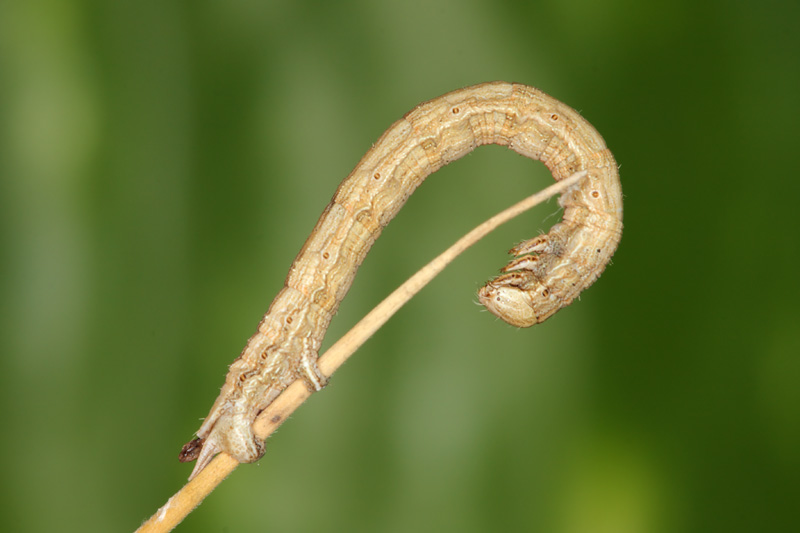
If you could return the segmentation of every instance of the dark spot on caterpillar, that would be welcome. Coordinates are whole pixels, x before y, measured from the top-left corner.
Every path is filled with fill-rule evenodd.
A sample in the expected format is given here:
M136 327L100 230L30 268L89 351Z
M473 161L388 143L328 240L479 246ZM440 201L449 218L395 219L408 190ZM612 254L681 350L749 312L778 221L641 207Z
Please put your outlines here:
M286 322L287 324L291 324L293 321L292 317L290 316L286 318Z
M592 195L593 198L598 198L600 197L600 193L597 191L592 191L591 195Z
M379 172L375 172L373 176L376 180L381 178L381 174Z
M274 416L270 419L271 423L275 424L279 423L282 419L282 415L278 414Z
M554 113L550 115L551 120L556 121L559 119L559 115Z
M197 437L185 444L182 448L179 454L179 461L183 463L193 461L197 459L204 443L204 439Z
M541 293L543 297L548 297L549 295L550 294L548 289L543 289Z
M460 111L459 107L454 107L453 109L452 107L452 112L454 115L459 113Z
M328 252L324 252L322 255L323 258L325 259L329 259L330 255Z

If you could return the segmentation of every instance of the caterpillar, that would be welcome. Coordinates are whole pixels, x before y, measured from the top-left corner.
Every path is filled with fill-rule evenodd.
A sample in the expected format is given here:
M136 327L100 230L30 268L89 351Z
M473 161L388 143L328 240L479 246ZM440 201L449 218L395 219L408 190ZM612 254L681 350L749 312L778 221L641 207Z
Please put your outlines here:
M226 452L240 462L254 462L264 454L264 444L250 429L257 415L296 379L302 379L311 391L323 389L328 379L317 368L318 350L331 319L351 285L362 261L384 228L428 175L484 144L504 145L525 157L543 162L557 181L585 170L588 176L559 197L564 217L547 233L521 243L509 251L516 257L478 291L479 301L496 316L517 327L527 327L543 321L567 305L598 278L618 246L622 230L622 196L617 164L598 132L572 108L534 88L520 84L492 82L459 89L419 105L393 124L378 140L339 187L292 264L283 287L237 359L231 364L222 390L195 437L181 449L181 461L198 460L192 478L219 452Z

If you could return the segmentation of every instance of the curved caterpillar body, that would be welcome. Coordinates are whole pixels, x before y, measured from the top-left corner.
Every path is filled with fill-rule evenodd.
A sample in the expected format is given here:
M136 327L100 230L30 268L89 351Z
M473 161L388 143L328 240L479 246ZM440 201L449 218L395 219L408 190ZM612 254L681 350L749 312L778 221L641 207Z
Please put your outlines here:
M418 106L391 126L338 188L291 267L285 283L239 357L232 363L220 394L193 441L185 445L180 458L184 461L198 459L193 477L221 450L243 463L255 461L263 454L263 442L253 435L251 426L256 416L293 381L301 377L313 391L321 389L326 381L315 365L323 335L369 249L412 192L429 174L484 144L501 144L531 159L542 161L558 181L585 169L589 176L559 197L564 218L547 233L520 244L510 251L517 257L502 269L502 274L484 285L479 292L479 300L493 313L514 326L526 327L544 321L597 279L617 247L622 232L622 198L616 162L598 132L574 110L538 90L524 85L494 82L457 90Z

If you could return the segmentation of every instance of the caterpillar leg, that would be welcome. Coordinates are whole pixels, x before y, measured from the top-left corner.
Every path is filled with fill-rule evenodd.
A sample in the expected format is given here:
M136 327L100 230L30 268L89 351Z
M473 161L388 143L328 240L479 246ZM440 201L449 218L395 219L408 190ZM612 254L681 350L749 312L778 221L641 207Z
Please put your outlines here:
M298 370L298 378L302 379L309 391L314 392L319 391L327 385L329 379L320 370L317 363L318 357L316 351L307 350L302 353L300 361L300 366Z

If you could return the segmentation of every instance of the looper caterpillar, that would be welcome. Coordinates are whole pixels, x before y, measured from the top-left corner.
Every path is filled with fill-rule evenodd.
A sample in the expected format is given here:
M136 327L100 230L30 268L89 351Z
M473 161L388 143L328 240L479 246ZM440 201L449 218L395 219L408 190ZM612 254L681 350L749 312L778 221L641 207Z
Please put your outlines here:
M564 208L563 219L547 233L517 245L510 252L517 257L502 269L502 274L480 288L479 299L492 313L513 325L524 328L543 321L568 304L597 279L617 247L622 232L622 198L616 162L598 132L573 109L532 87L495 81L457 90L417 106L394 124L379 139L340 186L293 263L284 285L238 358L230 366L224 386L193 441L186 444L181 453L181 461L198 460L192 476L201 471L218 452L224 451L240 462L252 462L263 456L263 442L250 429L256 416L294 380L303 379L310 390L320 390L327 381L316 365L318 350L330 322L370 247L417 186L430 174L484 144L501 144L531 159L542 161L559 181L579 171L587 171L589 176L560 196L559 204Z

